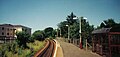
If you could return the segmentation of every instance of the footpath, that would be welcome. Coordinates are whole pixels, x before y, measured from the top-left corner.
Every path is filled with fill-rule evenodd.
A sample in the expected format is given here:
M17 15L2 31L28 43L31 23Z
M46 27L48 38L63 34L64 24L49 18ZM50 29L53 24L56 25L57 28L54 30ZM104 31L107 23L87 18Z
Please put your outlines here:
M55 39L59 42L60 46L60 48L58 48L57 52L57 56L55 57L103 57L99 55L90 51L86 51L77 47L74 45L70 43L64 42L65 41L61 38L60 38Z

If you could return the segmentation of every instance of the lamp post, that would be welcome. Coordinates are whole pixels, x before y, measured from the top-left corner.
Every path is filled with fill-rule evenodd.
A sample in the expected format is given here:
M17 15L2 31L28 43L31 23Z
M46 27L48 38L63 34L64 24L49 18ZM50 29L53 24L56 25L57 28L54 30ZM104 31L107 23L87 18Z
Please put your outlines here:
M82 42L81 31L81 21L82 17L80 18L77 17L73 19L78 19L79 21L79 29L80 37L80 41L79 46L81 50L82 48Z
M58 29L56 29L56 34L57 32L56 37L57 39L58 35Z
M59 28L60 32L60 39L61 37L61 28Z
M68 41L69 39L69 27L70 26L66 25L68 28Z
M87 44L87 38L86 41L86 52L87 50L87 46L88 42ZM85 17L83 17L83 19L88 19Z
M80 37L80 48L82 49L81 37L81 19L80 17L79 23L80 31L79 29Z
M79 19L78 17L79 21L79 25L80 29L79 31L80 35L80 49L82 49L82 42L81 31L82 30L81 23L81 19L83 18L84 19L88 19L86 17L82 17Z

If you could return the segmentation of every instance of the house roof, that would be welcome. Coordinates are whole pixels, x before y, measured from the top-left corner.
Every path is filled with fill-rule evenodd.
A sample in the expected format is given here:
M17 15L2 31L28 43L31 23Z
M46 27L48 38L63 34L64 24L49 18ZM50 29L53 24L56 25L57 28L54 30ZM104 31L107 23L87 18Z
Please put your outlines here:
M99 29L92 31L92 34L101 33L108 33L109 32L111 28L101 28L103 29Z
M120 26L113 26L115 27L107 28L103 28L92 31L92 34L97 34L102 33L115 32L120 32Z
M21 25L12 25L15 27L23 27L28 28L30 27L28 27ZM30 29L31 29L32 28L30 28Z
M0 26L2 26L13 27L13 25L9 24L0 24Z
M12 27L23 27L28 28L30 27L27 27L22 25L18 25L6 24L0 24L0 26ZM30 29L31 29L32 28L30 28Z

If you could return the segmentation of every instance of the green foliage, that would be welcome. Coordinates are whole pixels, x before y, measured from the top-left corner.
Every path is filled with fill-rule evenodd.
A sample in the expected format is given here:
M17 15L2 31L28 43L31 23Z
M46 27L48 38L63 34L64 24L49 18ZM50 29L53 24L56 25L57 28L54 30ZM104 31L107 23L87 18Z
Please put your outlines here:
M72 19L76 17L72 12L69 16L68 15L66 20L68 21L66 21L60 22L58 25L58 26L61 30L61 32L62 36L67 38L68 34L68 28L69 26L70 30L69 29L70 36L69 34L70 38L79 38L80 37L79 34L79 26L80 24L79 25L81 19L81 27L82 31L81 29L82 33L82 38L87 38L92 34L90 33L94 30L94 26L93 25L89 25L89 21L88 23L85 19L84 20L82 16L80 19ZM67 27L68 26L65 25L70 25Z
M113 20L115 19L107 19L109 20L105 20L99 25L101 26L99 26L95 29L107 28L113 28L109 31L119 32L120 30L120 29L117 28L120 28L120 23L117 23Z
M46 28L44 29L45 37L47 38L51 37L55 37L56 33L56 31L51 27Z
M66 21L62 21L64 22L60 22L58 25L58 26L60 29L57 29L59 34L57 35L60 36L60 30L63 31L61 33L62 35L61 36L67 38L68 32L68 27L66 25L69 23Z
M88 23L85 19L82 18L84 17L81 17L81 28L82 30L81 31L83 40L85 38L89 38L87 37L91 36L91 32L94 30L94 26L93 25L89 25L89 21Z
M42 41L45 39L45 35L43 31L38 30L34 32L32 36L32 38L37 40Z
M101 28L105 27L105 24L102 22L100 25Z
M54 31L53 29L52 34L52 38L55 39L55 35L57 34L55 29Z
M109 28L114 26L118 24L113 20L115 19L107 19L109 20L105 20L100 24L100 28Z
M35 40L33 36L30 37L28 42L34 42L34 40Z
M39 50L44 47L45 42L44 41L40 41L36 40L33 42L27 43L27 46L31 48L30 49L26 49L18 48L18 55L16 56L21 57L31 57Z
M55 38L56 33L56 29L55 31L52 27L48 27L43 30L38 30L34 32L31 38L34 39L41 41L42 41L46 38L53 37L51 38Z
M94 26L89 24L90 23L85 20L87 19L85 19L82 17L81 17L77 19L72 19L76 17L72 12L69 16L68 15L66 21L60 22L58 25L59 29L60 27L59 34L61 29L62 38L63 37L67 38L68 36L68 29L69 26L70 31L69 29L69 34L71 35L69 35L71 39L75 38L79 39L80 35L79 30L80 30L80 26L79 28L80 24L80 19L81 21L81 32L83 44L85 41L83 40L88 39L88 40L90 43L92 39L91 38L91 33L94 29ZM68 25L68 27L67 27L66 25ZM84 43L83 45L85 45Z
M5 57L5 53L7 48L6 47L3 43L0 48L0 53L1 57Z
M74 24L70 26L70 33L69 31L70 35L70 38L79 38L79 25L76 21L75 23L72 23Z
M69 16L68 14L66 21L67 19L68 25L73 25L74 21L74 19L72 18L76 17L73 13L73 11Z
M23 49L23 47L18 47L17 43L16 42L3 44L0 45L0 57L31 57L40 49L44 47L45 41L39 41L35 40L34 42L27 43L27 46L31 48L29 49L27 48Z
M32 43L30 43L26 44L30 47L31 52L35 53L36 52L40 49L44 47L45 41L40 41L36 40Z
M92 43L92 38L91 35L92 37L91 33L94 29L94 26L89 24L88 20L87 22L86 20L86 18L85 20L82 16L81 19L81 35L82 39L83 47L85 46L85 41L87 38L88 42L88 43Z
M28 48L26 44L28 42L29 42L30 35L25 32L19 32L15 35L17 35L17 42L20 48L22 46L24 48Z
M15 42L11 42L13 43L6 43L1 45L0 50L0 54L2 57L6 57L4 56L8 57L14 57L12 55L17 53L17 48L16 50L17 46L17 43ZM11 55L12 56L10 56L10 55Z

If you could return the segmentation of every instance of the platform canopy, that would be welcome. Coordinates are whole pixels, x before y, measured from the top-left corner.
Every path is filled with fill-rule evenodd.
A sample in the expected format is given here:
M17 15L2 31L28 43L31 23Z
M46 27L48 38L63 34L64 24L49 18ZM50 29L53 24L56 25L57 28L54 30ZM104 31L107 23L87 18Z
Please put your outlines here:
M92 34L96 34L103 33L116 32L120 32L120 26L116 26L116 27L107 28L103 28L92 31Z

